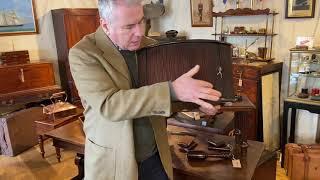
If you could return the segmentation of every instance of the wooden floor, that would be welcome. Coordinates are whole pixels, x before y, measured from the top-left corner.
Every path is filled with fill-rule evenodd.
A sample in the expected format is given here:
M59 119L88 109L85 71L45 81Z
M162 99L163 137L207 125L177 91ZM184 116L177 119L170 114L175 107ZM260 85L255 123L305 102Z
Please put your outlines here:
M71 151L61 151L62 157L62 162L58 163L55 155L55 151L50 140L45 142L46 159L42 159L40 153L38 145L17 156L13 157L0 156L0 180L55 180L70 179L77 175L77 169L74 163L75 152ZM278 164L277 171L277 180L289 180L285 174L284 169L280 168L279 162Z

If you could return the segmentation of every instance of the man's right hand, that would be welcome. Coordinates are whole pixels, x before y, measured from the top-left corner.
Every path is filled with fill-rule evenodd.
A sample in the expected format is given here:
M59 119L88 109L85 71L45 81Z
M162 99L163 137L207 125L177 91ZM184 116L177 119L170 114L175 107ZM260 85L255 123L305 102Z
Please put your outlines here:
M175 92L177 99L184 102L192 102L197 104L202 108L207 110L208 111L215 111L216 108L212 105L202 100L203 99L214 101L218 101L221 96L220 92L213 89L213 85L210 83L205 81L199 80L192 78L199 70L201 66L197 65L171 83Z

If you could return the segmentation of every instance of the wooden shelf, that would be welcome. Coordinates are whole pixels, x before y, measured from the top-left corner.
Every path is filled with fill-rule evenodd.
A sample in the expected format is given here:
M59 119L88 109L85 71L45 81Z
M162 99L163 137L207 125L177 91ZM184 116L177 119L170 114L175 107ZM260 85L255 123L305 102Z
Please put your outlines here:
M260 33L254 34L222 34L218 33L220 34L213 34L211 35L216 35L221 36L219 35L226 36L275 36L279 34L258 34Z
M212 12L212 17L219 17L236 16L249 16L266 15L276 15L279 13L272 12L271 13L269 8L265 9L259 9L255 10L248 8L242 8L244 9L239 8L237 9L230 9L224 12Z
M276 58L272 58L260 59L254 59L248 58L245 60L249 61L262 62L269 62L274 60ZM238 57L232 57L233 60L238 61L244 61L244 58Z
M290 50L291 52L302 53L320 53L320 49L318 46L317 48L309 49L303 49L291 48Z

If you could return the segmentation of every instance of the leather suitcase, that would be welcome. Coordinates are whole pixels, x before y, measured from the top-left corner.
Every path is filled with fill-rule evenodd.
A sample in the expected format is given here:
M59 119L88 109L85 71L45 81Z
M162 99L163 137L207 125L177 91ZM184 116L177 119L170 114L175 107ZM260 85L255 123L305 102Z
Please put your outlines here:
M35 145L38 144L37 137L34 127L34 121L38 119L38 118L42 116L42 107L34 107L32 108L26 109L9 114L0 118L0 142L1 154L8 156L14 156Z
M286 153L284 165L290 180L314 180L319 179L320 175L320 145L299 145L290 143L286 145Z

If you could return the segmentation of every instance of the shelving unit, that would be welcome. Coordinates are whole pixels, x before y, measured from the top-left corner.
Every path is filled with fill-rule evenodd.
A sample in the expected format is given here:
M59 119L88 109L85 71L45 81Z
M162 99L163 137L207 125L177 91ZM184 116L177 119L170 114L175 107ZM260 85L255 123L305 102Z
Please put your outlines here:
M274 18L278 13L274 12L270 12L270 9L260 9L254 10L249 8L245 8L241 9L240 8L236 9L230 9L224 12L212 12L212 16L214 19L215 26L213 35L215 36L216 41L219 36L220 40L227 36L249 37L264 37L264 47L267 48L268 37L271 37L270 42L269 49L270 47L269 53L269 57L268 55L262 60L268 61L272 60L272 58L273 37L278 35L274 33ZM234 17L236 16L265 16L266 20L265 26L266 32L267 33L247 34L227 34L223 33L224 18L229 17ZM220 32L217 31L218 18L221 18L220 25ZM269 20L270 19L272 19L270 33L268 33L268 29L270 25Z

